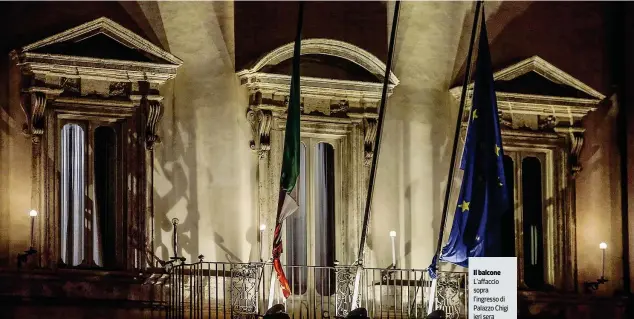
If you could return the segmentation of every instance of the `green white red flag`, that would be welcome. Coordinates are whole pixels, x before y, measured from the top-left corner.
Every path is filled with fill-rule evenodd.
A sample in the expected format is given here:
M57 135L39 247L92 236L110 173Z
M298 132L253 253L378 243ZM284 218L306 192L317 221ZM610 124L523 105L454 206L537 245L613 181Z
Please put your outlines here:
M289 101L285 133L283 157L278 205L276 223L274 234L272 254L273 258L273 265L276 272L285 298L289 297L291 292L289 284L282 267L280 257L283 250L282 237L281 233L283 221L289 216L299 209L297 188L300 168L300 86L299 64L301 49L301 35L303 11L303 2L300 2L297 33L294 46L293 66L291 80Z

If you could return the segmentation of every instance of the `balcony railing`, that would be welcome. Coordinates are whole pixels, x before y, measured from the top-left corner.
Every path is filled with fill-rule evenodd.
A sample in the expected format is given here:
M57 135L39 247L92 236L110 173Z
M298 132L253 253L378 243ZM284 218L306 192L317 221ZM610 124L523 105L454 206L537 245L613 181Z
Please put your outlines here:
M432 282L425 269L384 269L364 268L361 277L358 301L359 305L351 307L355 276L357 270L356 266L319 267L315 266L285 266L285 272L289 280L292 293L288 300L283 300L280 288L270 263L234 263L206 262L202 260L193 264L182 263L171 268L167 284L169 291L167 318L252 318L259 314L265 313L270 304L284 303L287 312L293 319L312 318L329 318L346 315L348 311L359 306L366 308L371 318L425 318L432 290ZM449 318L467 318L467 273L440 272L435 292L435 309L443 309Z

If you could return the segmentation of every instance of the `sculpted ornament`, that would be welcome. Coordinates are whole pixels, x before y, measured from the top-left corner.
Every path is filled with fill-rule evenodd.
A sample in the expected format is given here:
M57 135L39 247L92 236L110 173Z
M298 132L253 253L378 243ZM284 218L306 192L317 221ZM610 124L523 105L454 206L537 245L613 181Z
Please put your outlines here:
M569 142L570 147L569 151L569 155L570 167L571 171L570 173L572 178L575 178L578 172L580 172L582 169L581 163L579 161L579 156L583 146L584 140L584 135L585 129L577 127L571 127L565 128L555 127L554 129L556 133L566 137Z
M23 132L28 135L31 135L35 140L44 133L44 117L48 100L52 100L61 94L64 90L60 89L52 89L44 87L31 87L28 89L23 91L21 98L21 107L26 117L27 121L23 127Z
M264 158L269 150L270 152L270 133L272 125L272 115L270 111L251 108L247 113L247 120L251 126L252 132L252 138L250 142L250 148L258 153L259 158Z
M372 162L374 154L374 145L377 132L377 123L375 119L365 119L364 122L365 123L364 128L364 166L370 166Z
M551 129L555 127L557 123L557 119L556 117L552 115L547 115L549 116L541 117L540 115L539 124L539 129L542 130Z
M579 155L583 146L584 140L583 131L579 132L571 132L570 135L571 151L570 155L571 161L571 174L574 179L578 172L582 169L581 165L579 161Z
M331 106L331 113L344 113L348 111L350 107L349 105L349 101L345 100L339 100Z
M157 130L158 124L163 115L162 108L162 102L161 104L162 97L148 97L147 106L147 112L146 116L147 120L146 127L146 145L147 149L152 150L155 144L156 143L160 143L160 138L157 134Z

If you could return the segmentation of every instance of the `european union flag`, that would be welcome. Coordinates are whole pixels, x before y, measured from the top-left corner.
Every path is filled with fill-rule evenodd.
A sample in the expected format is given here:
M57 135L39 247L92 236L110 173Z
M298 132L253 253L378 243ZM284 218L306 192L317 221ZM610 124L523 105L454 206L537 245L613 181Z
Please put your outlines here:
M482 21L476 67L473 100L461 166L464 172L463 179L451 231L447 245L443 249L439 257L441 261L448 262L468 268L468 257L500 257L501 243L501 216L508 208L508 197L504 173L502 141L501 137L491 61L485 21ZM431 275L435 278L437 256L435 256L429 269Z

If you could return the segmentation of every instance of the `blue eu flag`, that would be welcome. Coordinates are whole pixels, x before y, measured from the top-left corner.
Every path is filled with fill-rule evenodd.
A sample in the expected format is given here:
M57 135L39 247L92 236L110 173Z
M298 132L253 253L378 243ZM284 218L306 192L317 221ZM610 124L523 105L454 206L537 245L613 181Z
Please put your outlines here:
M490 53L486 28L486 24L482 20L474 84L473 100L462 161L461 168L464 172L463 179L451 231L447 245L443 249L440 256L435 256L429 271L434 279L437 257L442 261L449 262L464 267L468 267L468 257L496 257L501 255L500 221L502 214L508 209L508 197L504 173L502 145Z

